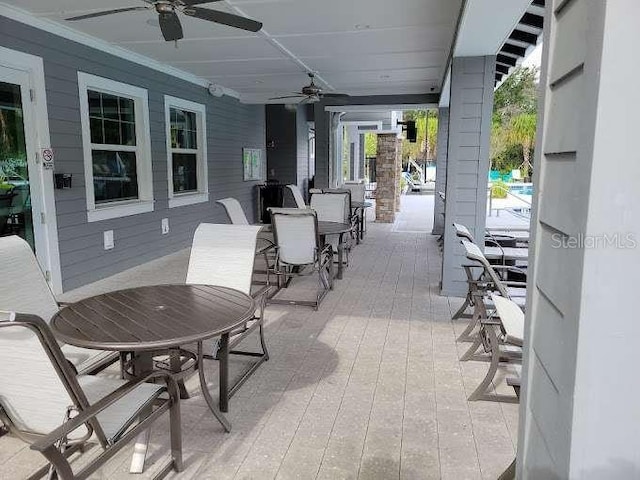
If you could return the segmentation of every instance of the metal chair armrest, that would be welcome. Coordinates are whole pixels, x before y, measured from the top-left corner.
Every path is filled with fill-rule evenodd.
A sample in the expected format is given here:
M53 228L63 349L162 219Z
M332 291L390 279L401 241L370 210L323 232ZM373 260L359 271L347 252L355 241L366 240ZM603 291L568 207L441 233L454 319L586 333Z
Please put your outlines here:
M179 402L179 390L176 382L169 372L156 371L152 371L137 379L127 383L100 400L45 436L32 444L30 448L36 451L42 452L54 446L59 440L95 417L101 412L121 399L140 385L151 379L158 378L165 378L171 402Z
M495 270L505 270L509 272L518 273L526 276L527 275L527 271L517 267L510 265L504 265L492 264L491 267Z
M515 287L526 288L527 284L526 282L508 281L503 281L502 284L509 287Z

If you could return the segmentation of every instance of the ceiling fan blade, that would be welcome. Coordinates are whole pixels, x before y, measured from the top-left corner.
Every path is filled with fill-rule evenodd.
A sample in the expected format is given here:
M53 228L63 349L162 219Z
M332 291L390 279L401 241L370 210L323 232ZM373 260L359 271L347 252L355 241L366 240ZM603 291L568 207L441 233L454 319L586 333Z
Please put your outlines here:
M269 98L268 100L277 100L295 98L306 97L306 95L291 95L289 96L285 96Z
M350 95L349 94L337 93L322 93L321 95L322 97L331 98L339 98L350 97Z
M205 9L198 7L188 7L183 10L184 14L201 19L253 32L259 31L262 27L262 23L248 18L216 10Z
M182 4L186 6L191 6L201 4L217 2L222 1L220 0L181 0Z
M184 35L180 21L175 11L170 12L161 12L158 17L160 26L163 36L166 41L176 41L182 39Z
M108 10L82 15L69 18L65 19L68 21L74 21L93 18L108 15L130 11L134 11L147 10L147 7L136 6L138 7L130 7Z

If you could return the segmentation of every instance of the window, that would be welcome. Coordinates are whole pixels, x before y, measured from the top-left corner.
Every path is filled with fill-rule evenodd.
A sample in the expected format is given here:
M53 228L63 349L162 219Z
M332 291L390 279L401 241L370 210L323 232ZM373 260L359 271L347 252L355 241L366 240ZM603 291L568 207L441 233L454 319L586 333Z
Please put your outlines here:
M147 90L80 72L78 73L85 165L85 180L87 199L88 222L92 222L153 211L153 200Z
M165 111L167 135L169 207L176 207L209 201L208 199L207 157L206 152L206 126L205 122L206 110L204 105L165 95Z

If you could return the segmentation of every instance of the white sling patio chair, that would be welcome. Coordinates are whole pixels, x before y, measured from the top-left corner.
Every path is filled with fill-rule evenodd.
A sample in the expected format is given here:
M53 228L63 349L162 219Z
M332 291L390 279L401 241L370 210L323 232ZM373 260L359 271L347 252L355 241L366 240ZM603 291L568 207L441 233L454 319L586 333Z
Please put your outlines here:
M273 271L274 265L273 251L275 244L273 237L273 233L270 229L268 225L263 225L258 235L258 240L256 248L256 254L262 256L266 265L265 270L256 270L256 273L266 275L266 279L261 283L269 285L269 273ZM241 205L237 199L229 197L215 201L224 207L229 219L233 225L250 225L245 213Z
M483 380L469 397L470 401L480 400L495 401L518 403L518 396L507 395L490 392L492 383L501 364L507 364L520 365L522 360L522 352L525 318L524 313L516 303L502 296L492 293L490 297L492 302L495 306L495 314L482 320L481 333L485 349L490 355L490 366ZM513 379L509 384L514 384Z
M349 254L351 249L354 232L357 233L357 225L353 225L351 213L351 198L349 190L325 190L320 194L312 194L310 206L317 214L318 221L333 222L347 224L351 226L351 231L347 234L327 236L326 242L332 246L334 252L341 250L345 253L344 260L345 265L349 265Z
M319 275L319 287L315 301L291 300L280 299L273 297L269 299L269 303L304 305L311 306L317 310L320 303L328 291L333 288L333 250L330 245L321 245L318 230L318 219L315 211L310 209L271 209L272 220L274 227L274 236L277 244L276 269L278 276L282 277L286 287L294 276L303 274L304 270L310 268Z
M452 317L452 320L463 318L471 318L472 315L465 313L468 307L474 307L474 297L477 284L480 279L474 276L474 265L463 265L467 277L468 287L469 287L463 304ZM457 237L461 239L477 245L472 235L466 226L458 223L453 224ZM504 276L509 272L516 273L526 277L526 271L513 265L495 265L494 263L493 268L499 270ZM503 247L485 247L483 249L492 251L497 249L501 251ZM483 258L486 259L486 255L483 254Z
M256 285L253 280L256 243L260 230L260 226L242 225L210 224L201 223L197 228L193 239L186 280L187 284L203 284L233 288L253 297L258 305L258 314L231 334L229 338L229 354L247 356L258 358L229 389L230 398L246 380L269 357L264 337L263 324L265 303L270 286ZM262 352L249 352L236 349L240 342L257 329ZM216 357L217 341L213 347L212 357Z
M351 200L354 202L361 202L361 203L365 201L366 188L364 182L358 182L352 181L354 182L345 182L339 189L346 189L350 190L351 194Z
M60 307L49 287L36 258L28 243L18 236L0 237L0 263L3 267L5 281L0 282L0 309L7 311L17 311L38 316L48 322ZM65 356L74 366L79 373L91 374L101 370L119 359L118 353L86 349L69 345L62 345L62 350Z
M156 371L145 374L132 382L90 375L79 375L71 368L47 324L37 316L0 311L0 417L11 433L31 445L31 449L38 451L46 457L55 473L63 480L87 478L137 435L145 430L165 412L169 409L170 419L172 460L162 468L159 476L165 476L171 469L182 470L182 452L179 394L175 380L169 374ZM94 435L104 451L90 463L74 474L67 457L85 444ZM164 383L145 383L152 380L164 380Z
M467 259L473 263L464 266L469 278L469 289L472 293L471 302L474 308L471 320L466 328L459 337L457 341L471 341L472 345L460 360L471 360L482 343L479 335L472 336L472 333L481 320L487 318L487 307L493 307L487 295L491 292L496 292L506 298L511 298L524 308L526 297L526 283L503 280L496 271L522 271L512 266L494 265L490 264L477 245L466 240L461 240ZM473 269L480 269L480 274L476 277L472 274Z
M220 199L215 202L224 207L229 218L232 224L237 225L248 225L250 224L242 207L238 200L234 198L229 197L227 198Z
M289 184L291 185L287 185L287 187L290 191L291 192L297 207L303 209L308 207L306 204L302 193L297 185Z

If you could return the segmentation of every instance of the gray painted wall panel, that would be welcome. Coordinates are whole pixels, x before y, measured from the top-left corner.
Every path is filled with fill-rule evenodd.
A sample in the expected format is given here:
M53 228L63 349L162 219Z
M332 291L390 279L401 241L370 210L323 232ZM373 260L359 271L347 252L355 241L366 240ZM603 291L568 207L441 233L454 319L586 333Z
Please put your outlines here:
M63 283L65 291L188 246L194 230L201 221L227 223L223 209L215 205L215 199L233 195L241 202L250 219L255 219L254 182L243 182L241 157L242 147L264 148L265 130L264 106L245 105L230 97L213 98L202 87L5 18L0 16L0 46L43 57L44 64L51 142L56 154L56 172L73 174L73 188L69 190L55 190ZM152 162L155 211L150 213L91 223L87 223L83 156L77 78L78 70L147 89L149 98ZM207 139L210 201L206 203L169 209L164 118L164 94L205 104L207 108ZM104 230L114 230L115 249L107 252L102 249L102 236ZM161 218L169 218L171 230L168 235L160 235Z
M434 225L432 233L438 235L442 235L444 231L444 211L445 207L443 201L438 193L446 191L446 171L448 151L449 108L439 108L438 115L437 155L436 163L435 198L434 203Z

